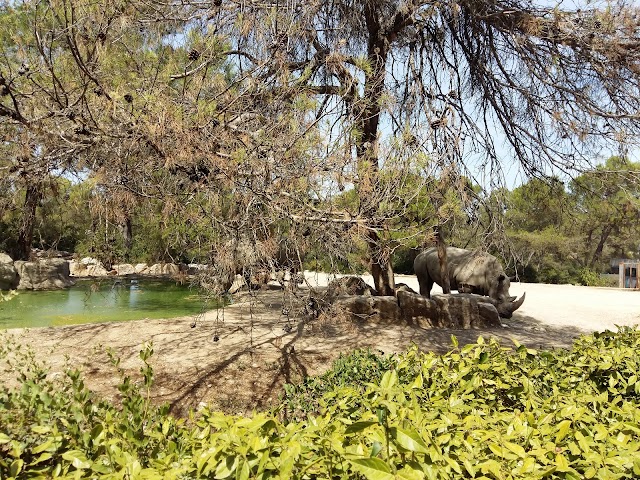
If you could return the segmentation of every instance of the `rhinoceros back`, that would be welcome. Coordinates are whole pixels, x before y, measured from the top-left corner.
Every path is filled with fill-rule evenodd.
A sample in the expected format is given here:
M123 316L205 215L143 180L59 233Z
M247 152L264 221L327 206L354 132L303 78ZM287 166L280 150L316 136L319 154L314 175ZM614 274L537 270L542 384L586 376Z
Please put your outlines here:
M466 285L476 288L480 294L487 294L487 285L486 272L491 269L492 265L488 265L495 262L495 258L485 253L467 250L453 247L447 249L448 256L447 257L450 281L458 286Z

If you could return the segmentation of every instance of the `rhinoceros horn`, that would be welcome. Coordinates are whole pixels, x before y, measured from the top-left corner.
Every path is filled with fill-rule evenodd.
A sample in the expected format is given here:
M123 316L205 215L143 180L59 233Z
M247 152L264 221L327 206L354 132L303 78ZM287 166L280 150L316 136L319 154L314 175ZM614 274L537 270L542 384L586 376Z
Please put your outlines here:
M498 304L497 309L501 317L506 318L511 318L513 313L519 308L520 308L525 299L526 291L518 300L512 301L506 303Z

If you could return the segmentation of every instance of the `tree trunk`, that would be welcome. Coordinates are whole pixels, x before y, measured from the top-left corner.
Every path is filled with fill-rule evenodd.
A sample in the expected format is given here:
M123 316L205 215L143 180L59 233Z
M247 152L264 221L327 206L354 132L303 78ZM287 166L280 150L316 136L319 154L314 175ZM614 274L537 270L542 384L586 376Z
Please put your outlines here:
M132 224L130 216L127 213L124 220L121 225L122 231L123 241L125 250L126 260L130 260L130 254L132 246Z
M599 261L605 244L613 229L613 226L607 225L603 227L598 244L589 264L589 268L593 269L598 261Z
M352 104L352 114L357 118L362 135L357 138L355 147L358 161L358 195L363 215L372 220L371 227L379 230L384 226L375 223L375 219L380 199L377 190L379 177L378 138L381 109L381 100L385 90L386 62L389 46L380 24L380 11L375 2L366 2L365 15L369 37L368 48L368 60L372 68L370 74L366 74L363 95L358 101ZM389 252L376 230L370 230L366 238L371 262L370 267L376 289L379 295L395 295L395 280Z
M36 211L41 195L41 188L39 183L29 184L26 189L22 220L22 224L19 231L16 256L15 260L29 260L33 241L33 233L36 215Z
M378 235L375 231L371 231L367 237L367 241L369 253L371 255L370 266L375 288L378 295L391 296L395 295L395 280L389 252L384 249L380 244L380 240Z
M451 290L450 285L450 281L448 271L448 266L446 248L446 244L443 237L441 230L441 226L439 225L435 227L435 236L437 248L439 263L440 271L440 275L442 282L442 289L444 294L450 294Z

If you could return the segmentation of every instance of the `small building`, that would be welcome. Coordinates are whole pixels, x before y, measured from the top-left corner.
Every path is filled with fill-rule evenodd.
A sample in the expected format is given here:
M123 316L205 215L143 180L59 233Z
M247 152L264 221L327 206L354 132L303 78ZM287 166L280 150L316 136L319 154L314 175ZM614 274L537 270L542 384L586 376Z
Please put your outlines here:
M618 266L619 284L619 288L627 288L636 289L640 288L640 284L638 280L638 272L640 269L640 260L626 260L620 259Z

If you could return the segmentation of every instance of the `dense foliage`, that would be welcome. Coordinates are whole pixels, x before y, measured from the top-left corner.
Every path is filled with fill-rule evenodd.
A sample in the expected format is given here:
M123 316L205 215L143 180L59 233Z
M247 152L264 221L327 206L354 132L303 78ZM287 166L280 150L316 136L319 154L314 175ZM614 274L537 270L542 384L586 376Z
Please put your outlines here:
M538 351L518 344L512 349L481 340L441 355L421 353L415 348L393 359L379 359L363 351L341 359L334 374L326 374L322 388L306 389L305 401L314 400L316 406L305 421L279 421L277 413L257 413L246 419L202 409L187 422L167 415L166 409L149 404L147 393L153 382L149 345L141 353L143 365L140 385L125 376L119 386L123 401L117 406L97 398L84 387L81 374L71 369L55 379L25 351L5 338L0 354L19 371L19 388L2 387L0 394L0 475L4 478L30 478L41 476L68 478L365 478L369 479L472 478L498 479L519 478L630 478L640 476L640 363L636 354L640 344L640 331L625 328L618 333L606 332L578 338L571 350ZM367 383L358 372L372 375ZM350 382L348 369L357 369Z
M565 183L555 178L549 180L533 179L511 190L500 190L485 198L482 192L472 192L479 201L473 208L465 207L442 183L434 180L416 196L405 214L395 220L391 234L393 247L392 263L395 273L413 274L413 259L423 246L423 224L433 218L448 219L444 226L448 243L455 246L478 246L477 231L491 224L483 204L496 211L503 210L506 243L493 253L512 252L515 259L507 257L503 259L514 275L517 269L520 278L526 281L547 283L576 283L596 286L605 284L599 275L608 271L610 258L637 258L640 254L640 225L637 220L640 210L640 164L613 156L607 162ZM165 214L163 203L155 199L140 200L129 212L129 232L131 236L127 245L121 228L110 220L103 210L90 208L103 202L103 194L91 179L76 183L61 178L53 182L37 208L34 226L34 246L43 249L53 248L96 257L108 264L143 261L208 262L210 253L208 246L215 242L219 232L212 231L200 212L213 208L204 196L195 196L179 216ZM349 231L331 231L317 233L303 253L303 266L311 270L362 273L367 269L366 243L351 241ZM0 250L13 251L21 222L17 207L0 211L0 227L6 234L0 237ZM354 191L345 192L334 200L339 207L355 211L358 207ZM438 214L432 202L440 189L448 198L443 198ZM24 191L10 192L15 207L24 199ZM419 180L406 181L418 190Z

